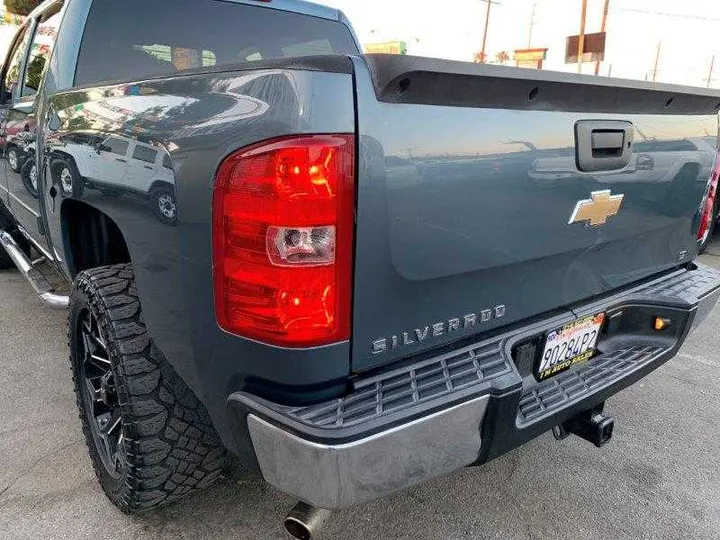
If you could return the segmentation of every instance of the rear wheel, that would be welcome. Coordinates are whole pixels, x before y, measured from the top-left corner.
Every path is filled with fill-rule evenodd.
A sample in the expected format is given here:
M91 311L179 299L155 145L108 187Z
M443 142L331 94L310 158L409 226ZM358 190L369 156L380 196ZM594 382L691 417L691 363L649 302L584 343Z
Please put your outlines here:
M75 198L81 198L84 191L84 180L79 173L76 166L72 161L62 158L53 160L51 167L54 182L59 186L65 196L71 196Z
M211 484L219 478L226 462L226 453L203 405L175 372L152 342L144 323L131 265L121 264L81 272L75 280L69 306L69 329L70 359L80 417L91 460L102 488L111 501L122 510L129 513L162 505Z
M177 203L174 189L164 186L153 189L151 199L156 213L160 220L167 224L175 224L177 220Z
M38 180L36 159L30 157L22 167L21 175L23 183L27 191L35 198L39 198L38 187Z
M7 149L7 160L9 168L14 172L19 173L21 168L21 161L20 154L17 148L12 146Z

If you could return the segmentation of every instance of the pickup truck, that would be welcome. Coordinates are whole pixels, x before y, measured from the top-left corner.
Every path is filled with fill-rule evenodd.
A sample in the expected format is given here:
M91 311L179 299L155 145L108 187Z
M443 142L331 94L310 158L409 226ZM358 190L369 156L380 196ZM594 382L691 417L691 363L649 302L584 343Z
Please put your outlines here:
M481 465L550 430L559 440L572 434L600 446L610 441L615 424L604 408L607 399L670 360L720 297L720 274L695 260L713 224L720 164L714 135L710 163L701 151L675 152L638 151L639 137L657 144L703 139L717 133L720 93L712 90L404 56L364 55L349 23L339 11L295 0L47 0L30 15L13 42L1 79L5 124L32 126L37 198L7 162L0 178L0 266L16 266L46 303L68 311L69 356L83 431L100 485L111 501L126 513L152 508L214 483L232 458L300 502L286 519L286 529L297 538L311 538L330 511L373 500L465 466ZM162 219L143 190L144 166L163 169L173 194L173 219ZM554 169L563 171L562 181L543 182ZM128 148L142 149L131 165Z

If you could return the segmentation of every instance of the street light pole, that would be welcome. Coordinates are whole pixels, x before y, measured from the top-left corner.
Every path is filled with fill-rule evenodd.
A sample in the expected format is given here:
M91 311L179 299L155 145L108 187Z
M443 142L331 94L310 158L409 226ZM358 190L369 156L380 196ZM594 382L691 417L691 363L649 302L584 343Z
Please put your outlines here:
M480 59L481 63L485 63L485 56L487 36L489 24L490 16L490 12L492 3L492 0L484 0L487 4L486 17L484 30L483 37Z
M656 53L654 66L652 78L652 81L655 82L656 80L657 73L659 64L661 48L661 41L658 41Z
M711 59L711 60L707 81L707 88L710 88L711 84L713 71L715 58L714 54Z
M535 17L537 5L537 0L534 0L533 4L530 22L529 27L527 45L527 49L530 49L531 47L533 28L535 21Z
M605 0L600 32L605 34L606 30L606 26L609 8L609 4L610 0ZM600 61L599 56L596 61L594 74L597 75L599 74L600 65ZM606 44L605 48L607 51L607 44ZM606 43L608 42L606 38Z
M585 36L586 19L587 7L587 0L581 0L582 4L581 14L580 29L579 37L578 42L578 61L577 69L578 73L582 73L582 60L584 52Z

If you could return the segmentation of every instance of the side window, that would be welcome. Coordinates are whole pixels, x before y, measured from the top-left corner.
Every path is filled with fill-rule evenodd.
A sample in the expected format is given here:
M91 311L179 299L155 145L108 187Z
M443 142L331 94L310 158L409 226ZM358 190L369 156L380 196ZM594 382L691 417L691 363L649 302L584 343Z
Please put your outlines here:
M4 79L4 88L3 102L7 102L11 100L14 92L17 87L20 75L21 64L26 50L29 33L26 27L21 29L22 35L18 37L14 48L9 55L10 59Z
M39 21L30 48L30 53L25 71L22 94L22 96L31 96L36 94L40 86L45 69L49 62L50 58L56 39L61 16L62 2L58 2L45 12Z
M149 163L154 164L157 157L157 151L151 148L138 144L137 144L133 152L132 158L140 160Z
M162 165L165 168L171 170L173 169L172 162L171 158L170 158L169 154L165 153L163 156Z
M129 145L128 141L124 141L120 139L110 138L105 141L104 146L106 147L107 151L118 155L125 156L127 152Z

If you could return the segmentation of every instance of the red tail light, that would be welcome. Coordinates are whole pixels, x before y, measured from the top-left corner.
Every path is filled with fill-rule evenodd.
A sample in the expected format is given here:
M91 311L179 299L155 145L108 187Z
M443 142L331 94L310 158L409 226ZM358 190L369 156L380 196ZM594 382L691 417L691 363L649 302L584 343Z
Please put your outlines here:
M218 171L213 202L213 227L215 306L218 323L226 331L273 344L291 347L316 346L350 339L352 253L354 226L354 135L311 135L270 140L234 153L223 162Z
M697 235L697 239L700 243L705 240L707 234L709 234L713 217L713 212L717 195L718 181L720 177L720 150L716 155L711 177L707 186L701 209L699 226Z

